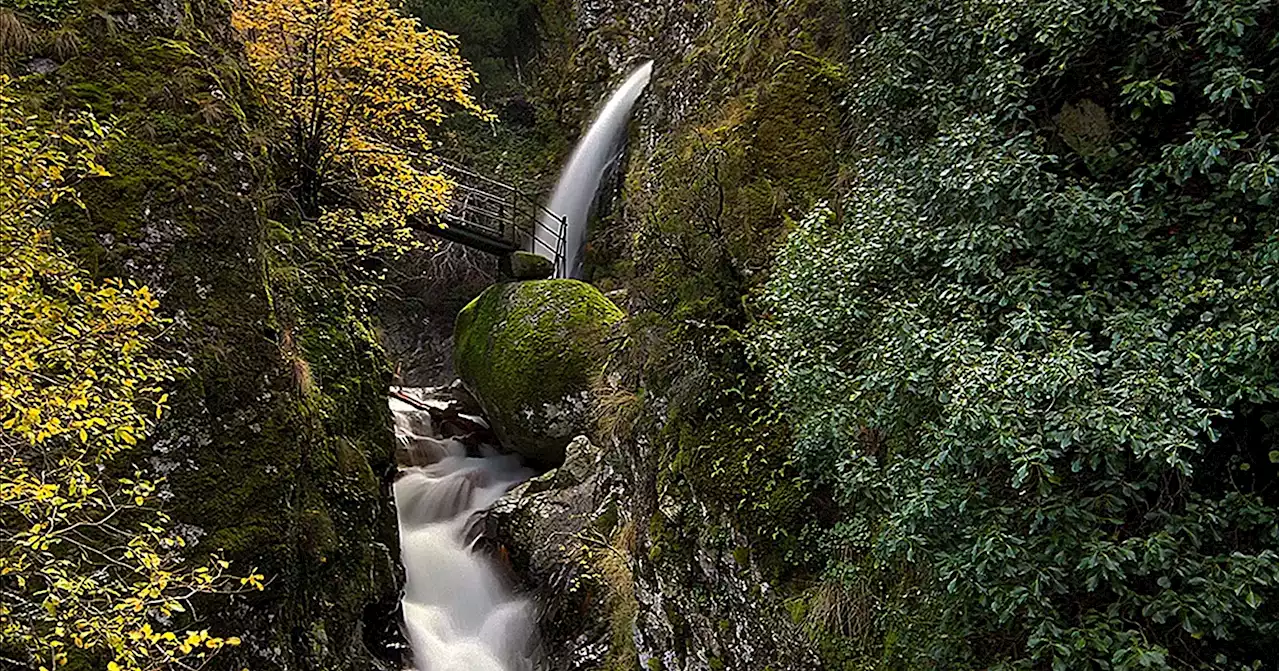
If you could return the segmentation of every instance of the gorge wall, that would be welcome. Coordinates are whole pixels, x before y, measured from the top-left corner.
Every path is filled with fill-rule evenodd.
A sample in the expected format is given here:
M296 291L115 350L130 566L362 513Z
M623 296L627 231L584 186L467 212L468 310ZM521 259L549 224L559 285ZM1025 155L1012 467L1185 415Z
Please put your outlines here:
M1167 39L1163 16L1078 4L1064 23L1055 3L969 6L821 2L640 4L603 1L543 3L542 105L566 128L581 128L605 89L636 62L654 59L654 78L638 109L611 206L592 224L585 276L625 308L628 327L598 385L593 443L559 499L554 488L526 495L502 516L576 541L512 554L542 591L578 594L591 626L550 609L552 637L600 644L599 655L569 668L719 669L910 668L1054 664L1066 668L1214 657L1215 662L1274 659L1273 570L1275 486L1247 474L1274 460L1275 337L1245 335L1274 319L1274 106L1250 95L1237 105L1215 92L1223 72L1253 64L1255 92L1274 88L1274 10L1265 5L1199 4L1166 8L1197 28L1195 40ZM1231 384L1191 382L1181 372L1220 336L1219 322L1241 336L1218 349L1209 379L1243 367ZM1160 401L1104 422L1135 376L1161 381ZM1191 537L1161 558L1125 549L1161 546L1188 525L1214 530L1220 505L1234 517L1213 541ZM1098 518L1085 505L1098 491L1117 498L1137 481L1146 493ZM1196 566L1231 566L1208 583L1178 584ZM1167 439L1169 453L1155 458L1134 430ZM1062 378L1039 377L1047 361L1079 362ZM1246 287L1212 294L1213 311L1197 304L1201 285ZM1123 557L1111 576L1095 562L1100 551ZM783 312L799 327L782 340L775 329ZM1230 34L1210 26L1227 13L1237 18ZM1135 91L1154 84L1171 87L1148 101ZM752 361L762 353L771 379Z
M26 51L5 54L9 66L24 76L17 89L32 111L50 116L89 109L120 133L104 155L109 177L88 181L81 188L86 207L59 209L54 231L99 276L124 276L155 288L163 314L172 320L165 350L187 369L171 391L172 408L144 453L133 456L146 474L166 478L164 498L194 556L221 550L239 572L255 568L267 578L263 592L197 601L199 626L244 642L218 656L211 669L391 669L384 638L397 636L396 527L389 489L393 450L384 394L391 375L369 316L358 310L338 272L311 254L286 209L278 206L278 192L259 132L262 119L222 2L175 3L123 0L62 6L58 24L32 23L39 36ZM48 48L54 34L62 47Z
M563 489L536 487L497 511L499 535L512 539L512 560L544 605L543 621L555 669L817 669L820 658L795 601L801 561L792 555L795 537L815 511L786 466L786 419L771 411L735 331L747 326L743 300L763 280L777 236L819 200L831 196L841 141L837 88L843 75L847 19L836 2L650 4L607 2L542 3L543 30L535 102L565 128L584 128L600 99L635 63L654 58L654 80L638 105L627 153L592 227L586 254L586 279L611 293L630 315L628 338L616 344L596 394L600 406L592 435L594 444L571 450L572 475L561 478Z

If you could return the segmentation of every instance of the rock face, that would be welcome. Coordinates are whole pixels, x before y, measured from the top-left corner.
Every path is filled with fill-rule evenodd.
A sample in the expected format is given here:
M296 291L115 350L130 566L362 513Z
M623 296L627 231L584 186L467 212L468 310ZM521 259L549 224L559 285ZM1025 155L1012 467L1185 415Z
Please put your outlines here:
M564 464L512 490L485 514L484 535L500 544L499 557L507 561L520 588L535 604L543 651L542 668L557 671L578 671L633 668L636 660L632 634L635 604L631 569L635 527L619 518L618 505L623 489L616 458L580 435L568 445Z
M378 320L381 326L381 337L389 359L395 362L395 384L413 387L448 387L457 377L453 367L453 328L458 312L484 290L498 280L500 259L453 242L441 241L441 247L433 253L406 255L393 261L393 275L402 278L378 305Z
M384 397L389 372L366 318L352 311L339 281L299 279L282 227L293 222L269 222L255 203L267 193L279 193L264 166L254 161L262 145L248 137L246 126L258 118L257 95L241 89L240 51L229 36L229 5L207 6L184 19L173 3L108 1L91 7L75 5L60 26L80 43L75 55L58 56L57 69L25 79L23 94L49 114L92 110L120 132L102 160L112 176L85 181L82 192L85 208L65 208L54 223L59 238L101 276L132 278L155 289L163 314L173 320L169 351L189 372L171 386L172 411L165 414L150 443L124 456L149 475L166 477L163 501L195 557L220 549L241 573L255 568L266 577L266 590L244 597L203 599L197 603L199 619L176 622L244 641L216 657L206 669L332 670L398 668L394 655L375 656L380 637L397 632L396 528L389 487L394 449Z
M662 509L640 529L636 521L637 467L623 446L600 447L580 436L568 445L564 465L514 488L485 514L484 537L497 543L495 556L509 565L516 583L535 605L543 654L541 670L562 671L777 669L812 671L822 668L793 625L769 581L753 563L749 539L734 530L732 516L715 510L693 497L681 500L671 496L662 502ZM676 538L661 520L669 516L684 519L702 531ZM664 536L664 543L644 539L654 535Z
M632 596L629 648L610 643L614 661L595 668L677 671L745 671L841 668L838 642L825 641L804 618L811 591L787 546L816 510L784 470L789 441L785 418L771 416L767 402L751 400L750 364L727 335L746 329L751 293L771 267L776 241L816 202L830 198L842 144L842 99L853 22L840 3L827 0L726 4L703 0L678 3L573 0L569 11L543 17L562 22L543 34L549 80L565 82L539 99L567 128L584 129L601 98L639 60L654 59L653 80L639 102L614 192L621 194L607 216L592 222L585 275L600 287L625 288L631 340L646 344L643 355L612 361L595 434L621 490L616 507L598 503L573 530L557 529L560 538L603 537L626 557ZM536 528L585 512L581 490L572 487L527 494L514 504L513 519ZM569 652L599 639L564 632L549 615L543 644ZM522 556L523 537L519 532L509 540L513 561ZM559 575L533 560L530 576ZM837 656L819 662L824 646L836 650ZM611 609L610 617L625 621L627 610Z
M595 288L575 280L543 280L493 285L460 312L455 327L455 367L463 382L479 401L504 447L544 467L558 466L564 459L565 445L587 427L590 385L602 366L607 340L624 314Z

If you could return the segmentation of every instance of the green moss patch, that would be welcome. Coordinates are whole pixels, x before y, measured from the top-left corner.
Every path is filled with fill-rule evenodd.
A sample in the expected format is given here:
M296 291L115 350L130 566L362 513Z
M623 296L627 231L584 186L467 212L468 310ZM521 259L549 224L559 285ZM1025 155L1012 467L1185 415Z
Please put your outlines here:
M557 466L563 459L566 440L585 429L587 393L602 364L606 340L624 313L592 286L575 280L541 280L494 285L461 310L455 326L455 362L459 376L482 404L504 445L546 466Z

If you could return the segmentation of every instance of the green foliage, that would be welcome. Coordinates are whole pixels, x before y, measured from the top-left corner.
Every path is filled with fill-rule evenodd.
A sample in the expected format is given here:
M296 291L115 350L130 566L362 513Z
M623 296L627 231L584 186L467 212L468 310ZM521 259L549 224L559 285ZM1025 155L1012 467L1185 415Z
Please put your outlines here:
M39 19L49 23L57 22L79 6L78 0L0 0L0 8L11 8L21 14Z
M105 149L101 162L112 174L79 185L86 209L60 206L51 212L55 236L96 276L144 276L164 289L161 310L170 317L158 346L190 371L167 388L173 408L155 434L158 454L178 444L183 466L170 471L160 492L174 520L207 532L185 551L195 560L220 549L239 566L258 567L270 578L264 589L229 605L224 596L197 596L193 611L212 632L247 632L246 644L220 652L216 668L369 668L374 665L361 641L362 620L384 603L388 620L396 598L390 547L394 547L394 518L379 482L394 468L384 393L388 368L361 297L353 295L351 275L360 274L348 259L321 245L315 222L298 221L295 207L277 201L264 156L265 129L237 46L227 45L227 5L197 2L182 5L178 24L148 22L153 6L102 5L103 13L69 18L64 27L83 36L81 50L60 65L56 75L20 79L23 106L51 111L88 106L122 135ZM137 12L139 28L122 29L124 12Z
M839 200L801 222L785 243L760 306L767 319L754 329L753 349L796 419L795 459L837 500L839 520L812 530L830 582L843 586L849 602L873 601L869 626L846 636L866 665L897 668L1226 669L1273 667L1276 653L1276 478L1268 455L1276 440L1277 289L1275 8L1272 3L1201 0L1162 7L1144 0L1101 3L1054 0L958 3L857 0L852 9L863 39L854 50L848 124L862 153Z
M477 72L487 91L496 91L509 84L516 76L519 60L527 60L537 34L530 29L538 17L534 0L414 0L407 4L409 11L418 17L424 26L450 33L460 38L461 54Z
M167 405L166 389L180 369L158 347L164 322L150 288L116 278L96 279L56 242L49 230L50 211L62 200L85 206L76 187L83 178L111 176L99 162L114 134L86 113L60 124L22 111L8 76L0 75L0 334L0 547L0 659L15 664L15 656L41 671L97 658L113 671L138 671L202 663L213 652L240 639L210 636L207 630L182 632L172 629L195 595L235 593L234 582L220 558L198 567L183 562L184 537L155 500L164 482L135 471L132 478L118 477L130 468L123 457L151 432ZM262 575L253 574L239 582L262 589Z

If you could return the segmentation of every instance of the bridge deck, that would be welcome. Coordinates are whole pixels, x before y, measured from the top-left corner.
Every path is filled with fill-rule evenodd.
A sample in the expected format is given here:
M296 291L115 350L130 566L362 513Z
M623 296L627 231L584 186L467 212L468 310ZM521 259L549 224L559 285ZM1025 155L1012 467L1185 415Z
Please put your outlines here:
M428 234L493 254L504 254L519 250L539 253L552 259L558 275L563 275L565 243L565 218L550 212L533 198L511 185L480 175L457 164L443 162L440 167L456 184L450 207L441 217L444 228L431 221L422 221L415 227Z

